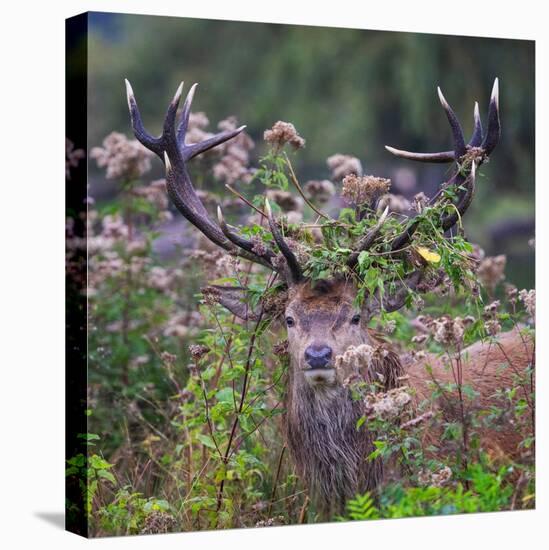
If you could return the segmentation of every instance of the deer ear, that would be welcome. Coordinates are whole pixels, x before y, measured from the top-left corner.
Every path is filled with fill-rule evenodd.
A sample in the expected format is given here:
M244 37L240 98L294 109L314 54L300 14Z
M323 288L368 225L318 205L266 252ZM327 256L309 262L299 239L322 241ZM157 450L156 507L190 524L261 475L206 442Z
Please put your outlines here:
M221 305L238 317L243 320L257 320L258 316L250 307L248 297L249 290L245 287L235 286L230 286L210 285L201 290L206 299L210 299L215 302Z

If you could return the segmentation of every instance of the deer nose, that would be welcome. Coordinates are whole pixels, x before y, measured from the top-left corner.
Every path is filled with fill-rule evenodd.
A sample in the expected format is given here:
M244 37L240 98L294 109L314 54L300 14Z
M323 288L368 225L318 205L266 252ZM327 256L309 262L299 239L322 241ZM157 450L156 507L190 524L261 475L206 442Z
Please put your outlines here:
M316 345L314 344L307 347L305 351L305 360L309 367L313 369L327 368L331 360L332 356L332 350L329 346L325 345Z

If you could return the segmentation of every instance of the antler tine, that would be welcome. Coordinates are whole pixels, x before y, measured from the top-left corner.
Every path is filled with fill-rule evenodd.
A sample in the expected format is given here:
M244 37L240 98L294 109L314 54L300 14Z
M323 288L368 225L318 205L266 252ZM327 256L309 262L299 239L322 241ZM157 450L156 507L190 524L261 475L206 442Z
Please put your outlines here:
M445 111L452 130L454 145L454 150L434 153L419 153L397 149L390 146L385 146L386 150L398 157L419 162L436 163L445 163L452 162L460 158L466 152L466 148L462 130L458 119L454 112L446 100L439 86L437 89L440 101Z
M303 276L301 268L296 257L285 241L275 221L268 199L265 199L265 207L272 235L280 251L285 258L288 268L290 279L292 283L296 283L302 280Z
M454 146L454 155L457 160L464 155L466 151L465 142L462 129L458 119L456 115L445 98L439 86L437 89L440 102L445 111L452 131Z
M478 102L475 102L474 109L474 128L473 133L469 142L468 141L468 145L472 147L477 147L481 145L482 139L482 134L483 130L482 127L482 123L479 111L479 107Z
M488 156L490 154L499 142L501 131L501 127L499 115L499 79L495 78L494 82L489 106L488 119L488 125L487 132L482 143L482 147Z
M184 103L180 121L179 126L177 132L177 139L178 143L184 144L184 138L188 128L188 124L191 110L191 106L198 83L194 83L190 88Z
M196 195L192 187L193 197L191 194L191 189L180 183L191 185L185 166L179 163L173 165L167 151L164 152L164 162L166 169L166 188L169 196L172 202L184 217L199 229L206 236L213 242L226 250L233 250L233 246L222 233L219 228L212 223L208 216L204 207ZM201 212L196 209L196 203L201 205Z
M246 124L236 129L222 132L217 134L210 138L192 145L185 145L185 149L184 160L189 160L202 153L214 147L231 139L243 131L246 127Z
M455 159L454 151L447 151L435 153L417 153L398 149L386 145L385 149L394 155L398 157L419 162L438 163L442 163L453 162Z
M148 149L154 152L163 160L163 149L162 137L154 137L145 130L137 104L132 87L129 81L125 79L126 90L128 106L130 113L132 128L136 139Z
M397 157L419 162L436 163L445 163L452 162L459 158L466 151L461 127L456 115L447 102L439 88L438 87L439 97L447 115L451 125L454 138L454 144L456 147L456 135L458 140L457 144L464 151L460 155L456 155L457 147L455 151L446 151L434 153L418 153L399 149L386 145L385 149ZM473 133L467 145L474 147L480 146L482 139L482 125L477 101L475 102L474 113L474 128Z
M182 81L178 87L171 102L168 107L165 117L163 128L163 137L165 141L175 144L177 143L175 129L175 125L176 117L182 93L184 83Z
M387 218L389 211L388 205L384 210L375 226L359 240L355 251L351 253L347 261L347 265L352 268L356 266L359 256L362 251L368 250L380 232L382 226Z

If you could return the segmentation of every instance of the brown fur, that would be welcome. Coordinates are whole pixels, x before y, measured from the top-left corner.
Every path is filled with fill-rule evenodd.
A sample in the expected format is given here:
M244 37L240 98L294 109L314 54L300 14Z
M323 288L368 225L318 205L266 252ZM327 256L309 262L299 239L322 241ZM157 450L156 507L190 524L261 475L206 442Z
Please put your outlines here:
M359 492L375 489L383 477L383 465L379 460L369 461L365 459L373 449L374 434L368 431L366 426L357 432L356 422L362 415L361 405L351 399L349 390L336 380L329 379L324 383L316 384L306 377L307 366L304 359L304 352L309 345L317 343L330 346L334 356L341 355L352 345L369 344L375 347L381 341L367 326L368 320L364 314L359 325L353 325L349 320L359 312L353 302L357 292L353 284L342 280L331 280L313 285L307 281L290 289L285 317L292 317L295 324L288 328L288 349L290 356L289 385L286 398L286 436L288 447L299 474L308 486L310 494L318 510L325 515L341 512L345 501ZM494 345L476 344L464 352L464 383L471 385L481 394L476 406L487 407L493 402L496 389L511 386L511 369L501 369L506 354L517 369L523 371L531 354L532 344L522 342L517 332L502 335L499 342L504 352ZM451 372L444 367L444 361L430 356L425 363L410 363L404 366L417 403L430 397L432 377L440 384L453 381ZM494 452L512 453L517 451L518 436L505 426L499 431L483 432L484 444ZM390 351L381 363L374 367L386 377L386 391L397 385L404 370L398 356ZM440 408L445 416L450 419L456 415L456 408L437 401L431 405L434 410ZM427 363L432 367L432 376L425 367ZM433 433L426 436L436 438L439 434ZM368 379L371 373L360 373Z
M517 374L522 375L533 355L533 344L531 340L520 335L517 329L500 335L496 344L478 342L463 351L461 355L463 362L463 384L471 386L479 395L473 402L467 404L470 410L487 410L492 406L505 407L505 401L497 395L498 390L515 386L513 378ZM434 384L454 383L452 371L447 358L430 355L422 362L411 362L405 366L409 384L416 394L416 402L430 398ZM495 456L517 457L519 451L517 445L525 434L520 434L516 427L504 421L497 429L484 429L480 431L482 446ZM446 420L456 419L459 414L457 410L456 393L449 399L441 399L431 405L436 410L440 410ZM432 439L437 439L439 434L434 432L429 435Z

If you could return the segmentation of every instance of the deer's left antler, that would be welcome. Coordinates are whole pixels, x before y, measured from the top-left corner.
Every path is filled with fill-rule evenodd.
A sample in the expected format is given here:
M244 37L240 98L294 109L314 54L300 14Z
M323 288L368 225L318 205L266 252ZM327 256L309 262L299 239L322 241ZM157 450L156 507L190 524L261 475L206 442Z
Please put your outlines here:
M465 143L462 127L455 113L438 87L438 96L450 125L453 142L453 150L433 153L419 153L406 151L387 146L387 150L396 156L406 159L421 162L439 163L456 162L456 168L453 174L443 188L454 186L457 190L457 197L452 209L441 218L440 223L442 231L446 232L455 226L469 208L474 195L477 170L493 151L499 142L501 131L499 112L499 82L497 77L494 82L488 112L488 127L484 134L477 101L474 107L474 128L469 142ZM423 270L419 269L406 276L403 280L396 283L396 288L391 292L385 292L382 299L375 295L370 297L373 310L382 308L388 311L395 311L405 304L410 290L415 289L422 284ZM349 256L347 263L352 269L356 267L360 252L369 249L378 237L387 214L386 210L380 217L377 224L358 241L356 249ZM407 220L405 228L392 240L390 251L398 255L411 241L420 223L420 217ZM436 203L440 195L440 191L431 199L430 204Z
M466 212L471 203L475 189L476 169L488 158L499 142L501 131L499 112L499 82L497 77L494 82L488 112L488 127L484 135L478 106L475 102L474 113L474 129L471 138L466 145L461 126L456 115L438 87L438 93L441 104L447 116L451 128L454 150L435 153L417 153L400 150L386 145L387 150L393 154L402 158L422 162L456 162L457 166L456 171L445 186L454 185L458 190L457 202L451 212L442 218L441 223L443 231L451 229ZM418 221L411 220L407 228L393 240L391 247L393 251L398 251L409 243L418 225Z

